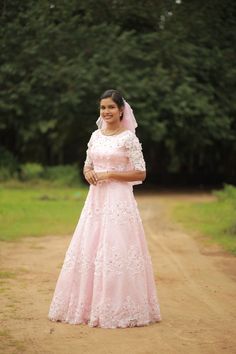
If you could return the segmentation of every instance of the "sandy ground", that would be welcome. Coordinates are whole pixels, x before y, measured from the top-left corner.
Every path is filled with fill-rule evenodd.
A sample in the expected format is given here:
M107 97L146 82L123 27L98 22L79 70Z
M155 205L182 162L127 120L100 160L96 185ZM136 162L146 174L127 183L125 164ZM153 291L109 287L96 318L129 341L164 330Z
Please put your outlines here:
M122 329L111 329L91 328L86 325L73 325L51 322L47 318L50 303L57 279L71 235L65 237L51 236L36 238L26 238L16 243L0 243L1 270L13 273L1 280L0 327L0 354L34 353L47 354L119 354L127 353L134 354L191 354L236 353L236 324L235 320L236 308L236 258L213 246L207 246L198 238L183 231L179 225L174 224L169 215L170 206L173 201L180 198L186 200L193 199L207 201L212 197L205 194L156 194L136 195L145 228L149 250L151 254L163 320L159 323L145 327Z

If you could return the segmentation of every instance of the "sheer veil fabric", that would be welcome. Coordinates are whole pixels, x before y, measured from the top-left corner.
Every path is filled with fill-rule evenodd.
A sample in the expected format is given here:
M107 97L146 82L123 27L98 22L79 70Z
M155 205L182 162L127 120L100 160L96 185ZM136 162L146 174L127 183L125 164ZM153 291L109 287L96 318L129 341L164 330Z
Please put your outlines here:
M124 103L124 107L123 118L121 122L122 126L127 129L135 133L135 130L138 125L136 120L132 109L128 102L123 98ZM100 116L96 122L97 125L99 129L107 128L106 127L106 122L104 122L104 121L101 116Z
M123 98L124 104L123 118L121 121L122 126L128 130L129 130L135 134L135 129L136 129L138 125L136 119L134 115L133 110L128 102ZM105 129L107 125L106 123L100 115L96 122L97 125L99 129ZM128 182L131 186L142 184L142 181L135 181L133 182Z

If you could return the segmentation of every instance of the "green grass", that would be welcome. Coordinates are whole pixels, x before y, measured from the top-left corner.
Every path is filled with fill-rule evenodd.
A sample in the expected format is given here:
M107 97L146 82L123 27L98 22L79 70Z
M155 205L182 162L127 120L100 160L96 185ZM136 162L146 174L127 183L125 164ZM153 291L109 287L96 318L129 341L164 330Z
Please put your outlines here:
M16 340L12 335L8 329L4 329L0 330L0 352L3 353L25 353L25 351L26 349L24 344L23 341Z
M13 278L15 277L15 273L7 271L0 271L0 279L6 279Z
M219 198L215 201L207 202L198 203L200 202L188 202L184 201L176 203L173 210L173 215L177 221L181 222L184 226L188 230L206 237L207 241L219 244L226 250L236 255L236 213L235 200L226 196L223 199L219 193L213 193Z
M86 187L55 187L45 184L32 185L25 183L15 183L11 184L0 184L0 240L7 241L17 240L23 237L28 236L61 235L72 233L79 218L88 190Z

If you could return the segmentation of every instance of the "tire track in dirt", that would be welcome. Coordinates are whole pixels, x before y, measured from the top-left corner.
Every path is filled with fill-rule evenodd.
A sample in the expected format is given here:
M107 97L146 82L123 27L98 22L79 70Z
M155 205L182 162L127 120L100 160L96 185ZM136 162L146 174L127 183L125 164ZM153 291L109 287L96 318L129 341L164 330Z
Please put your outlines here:
M225 263L228 259L231 266L235 265L235 258L223 252L217 256L212 257L202 254L201 248L203 247L169 220L166 211L168 198L154 198L149 207L146 200L142 213L145 227L149 242L152 259L158 259L158 265L153 266L157 274L158 290L160 285L160 301L162 306L163 322L167 322L177 340L176 344L182 344L187 349L174 348L177 353L193 352L202 353L207 348L206 353L234 352L235 344L235 327L231 325L235 320L236 308L234 298L236 288L235 282L216 265L216 261L220 264L221 258ZM177 311L181 317L174 320ZM174 307L169 310L171 303ZM165 316L165 307L167 311Z

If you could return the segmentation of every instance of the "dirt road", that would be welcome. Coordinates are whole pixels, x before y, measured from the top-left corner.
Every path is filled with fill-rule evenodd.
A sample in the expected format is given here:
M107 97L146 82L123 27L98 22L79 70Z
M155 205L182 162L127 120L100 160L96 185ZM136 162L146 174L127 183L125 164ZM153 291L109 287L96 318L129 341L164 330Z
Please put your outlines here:
M5 354L119 354L207 354L236 353L236 258L214 247L206 247L201 241L186 233L169 218L169 207L175 198L196 198L200 200L206 200L211 197L207 195L187 195L162 194L158 195L138 195L137 199L146 232L146 237L153 264L163 321L146 327L122 329L111 329L91 328L85 325L72 325L52 322L46 319L55 285L71 236L64 237L50 236L38 238L26 238L17 243L0 243L1 270L6 272L0 280L1 287L0 314L0 353Z

